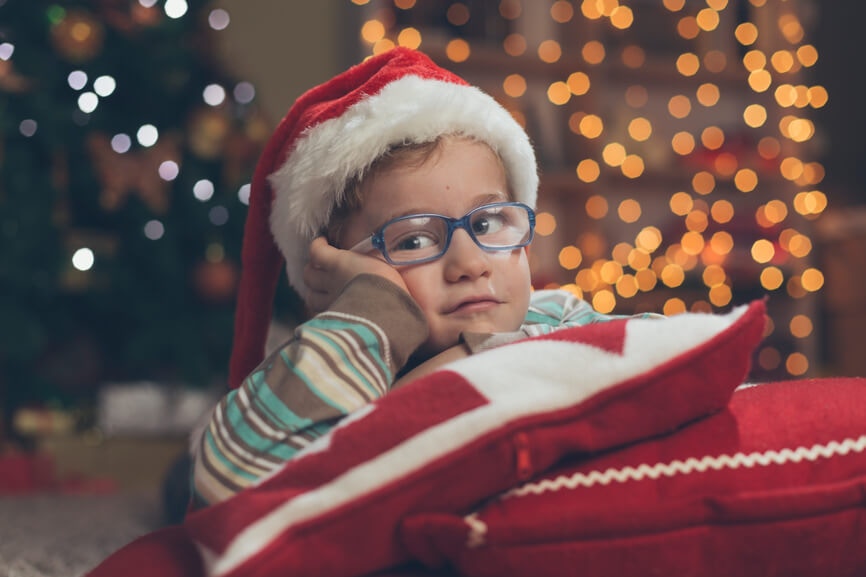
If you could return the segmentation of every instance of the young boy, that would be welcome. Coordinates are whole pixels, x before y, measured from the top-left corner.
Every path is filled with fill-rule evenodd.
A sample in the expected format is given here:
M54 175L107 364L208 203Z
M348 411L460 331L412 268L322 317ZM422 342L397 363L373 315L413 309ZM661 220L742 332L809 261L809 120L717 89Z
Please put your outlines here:
M531 291L528 252L534 229L534 207L538 182L535 154L525 132L499 103L417 52L398 47L352 68L299 98L279 125L263 153L253 181L243 249L243 264L230 375L232 390L215 409L194 453L193 504L201 507L227 498L267 475L346 416L397 387L461 357L520 338L608 319L566 291ZM271 304L283 259L291 282L315 316L297 328L292 339L263 360Z

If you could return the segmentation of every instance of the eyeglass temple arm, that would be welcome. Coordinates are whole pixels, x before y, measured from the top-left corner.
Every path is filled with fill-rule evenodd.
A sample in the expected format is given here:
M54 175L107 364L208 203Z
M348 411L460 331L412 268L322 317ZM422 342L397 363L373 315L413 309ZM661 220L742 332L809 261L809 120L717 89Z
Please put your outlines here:
M355 245L349 249L349 251L364 254L372 251L375 247L373 243L373 237L369 236Z

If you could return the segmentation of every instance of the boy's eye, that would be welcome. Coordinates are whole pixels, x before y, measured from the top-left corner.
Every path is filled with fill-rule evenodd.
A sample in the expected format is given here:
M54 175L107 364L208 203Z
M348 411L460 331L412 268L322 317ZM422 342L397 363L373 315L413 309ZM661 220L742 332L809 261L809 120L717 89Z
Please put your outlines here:
M503 214L490 212L482 214L473 219L471 225L473 233L477 236L491 234L498 232L506 226L506 220Z
M390 243L388 248L389 252L394 252L415 251L427 249L438 245L438 240L435 236L428 233L413 233L404 235L399 238L395 239Z

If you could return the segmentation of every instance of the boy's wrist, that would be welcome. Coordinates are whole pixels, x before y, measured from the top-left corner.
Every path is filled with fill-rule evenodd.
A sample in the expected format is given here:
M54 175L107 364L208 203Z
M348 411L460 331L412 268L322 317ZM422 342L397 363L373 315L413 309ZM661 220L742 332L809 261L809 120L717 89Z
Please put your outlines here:
M404 366L411 355L427 338L429 330L426 320L421 309L405 289L386 278L376 274L362 273L351 280L334 302L329 310L367 319L379 326L389 339L394 373Z

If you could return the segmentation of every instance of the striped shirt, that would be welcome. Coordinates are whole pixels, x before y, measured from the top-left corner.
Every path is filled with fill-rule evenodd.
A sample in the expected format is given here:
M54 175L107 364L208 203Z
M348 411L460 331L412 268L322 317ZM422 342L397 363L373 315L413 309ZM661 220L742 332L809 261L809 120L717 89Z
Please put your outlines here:
M325 434L345 416L386 394L413 351L427 339L427 328L422 312L406 293L384 279L371 275L361 275L350 283L331 308L299 326L290 340L272 353L237 389L228 393L215 408L193 451L193 506L198 507L224 500L268 475L314 440ZM606 321L617 317L597 313L584 301L564 290L541 290L533 292L524 324L514 333L480 334L463 334L464 343L473 354L517 339L548 333L562 328Z

